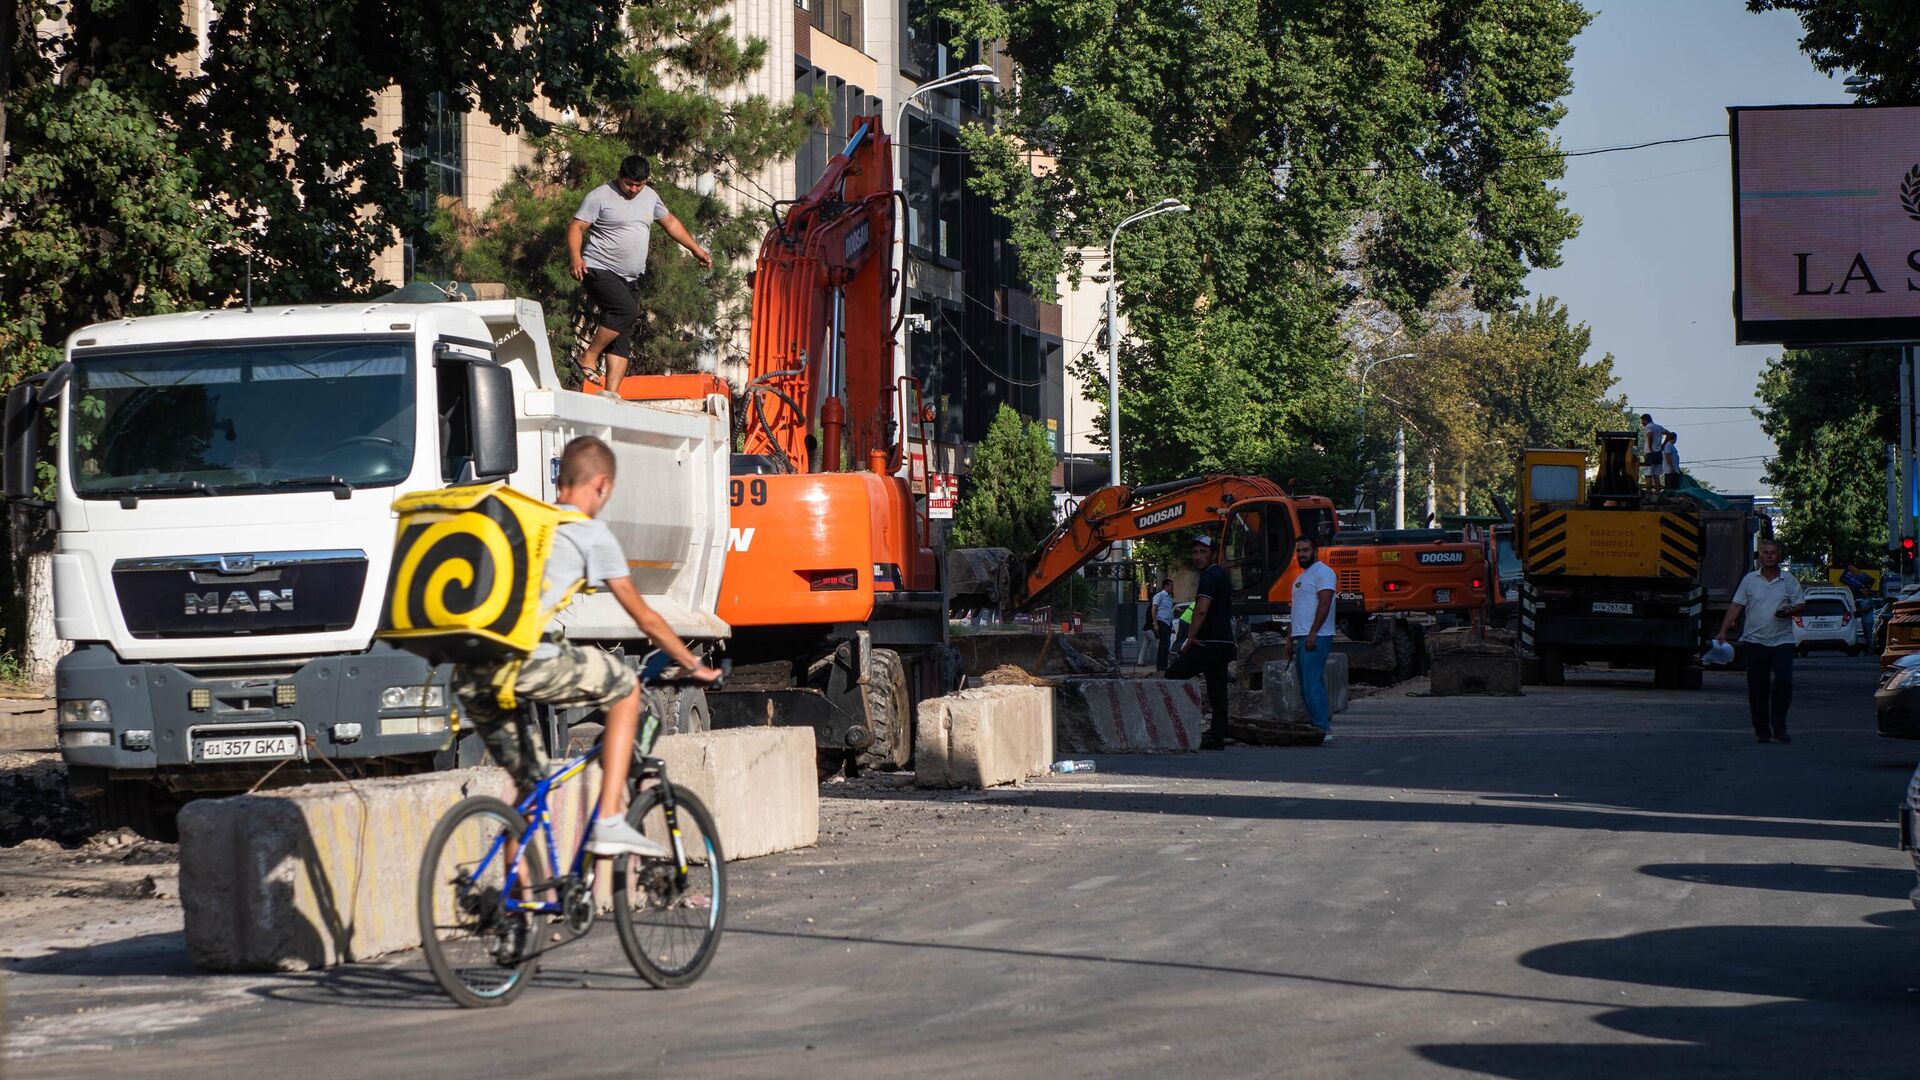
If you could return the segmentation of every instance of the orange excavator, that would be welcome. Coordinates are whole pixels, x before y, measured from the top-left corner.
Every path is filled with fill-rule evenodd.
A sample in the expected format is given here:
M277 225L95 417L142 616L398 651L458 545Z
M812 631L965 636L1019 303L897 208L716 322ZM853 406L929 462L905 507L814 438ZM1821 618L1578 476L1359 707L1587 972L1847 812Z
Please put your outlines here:
M1300 571L1292 551L1296 539L1306 535L1318 541L1320 559L1337 572L1337 622L1354 640L1404 639L1409 647L1395 666L1403 677L1413 662L1419 640L1399 616L1450 612L1470 619L1484 612L1489 579L1482 545L1450 539L1437 532L1340 534L1334 503L1322 496L1290 496L1280 485L1261 477L1215 474L1137 488L1109 486L1085 498L1076 512L1039 545L1013 589L1012 606L1024 607L1118 542L1196 528L1214 537L1234 589L1234 614L1259 622L1290 615L1290 587Z
M708 701L714 726L773 724L814 726L823 774L839 766L895 768L908 764L917 701L942 691L945 665L945 607L924 504L900 474L920 418L920 386L897 373L891 302L898 284L892 241L897 206L890 141L876 116L855 118L851 138L804 197L777 203L753 273L749 378L740 397L744 438L730 477L731 529L716 613L730 625L734 678ZM684 396L703 375L627 379L620 390L625 397Z

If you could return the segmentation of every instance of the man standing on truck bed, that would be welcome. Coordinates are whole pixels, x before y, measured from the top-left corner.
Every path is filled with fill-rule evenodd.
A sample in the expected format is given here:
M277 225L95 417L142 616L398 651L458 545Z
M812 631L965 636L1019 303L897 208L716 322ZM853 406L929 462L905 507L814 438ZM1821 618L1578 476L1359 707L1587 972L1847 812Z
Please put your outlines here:
M1741 580L1715 640L1723 645L1734 622L1749 611L1741 638L1747 675L1751 721L1758 742L1791 742L1784 723L1792 695L1792 666L1796 649L1791 619L1805 609L1803 591L1798 580L1780 570L1781 548L1776 539L1761 539L1756 555L1761 569L1750 572Z
M1201 742L1201 749L1224 750L1228 726L1228 666L1237 654L1232 627L1232 590L1227 571L1215 564L1213 540L1203 533L1192 541L1192 558L1200 577L1192 610L1192 628L1178 656L1174 658L1166 673L1169 679L1184 680L1204 674L1211 715L1208 728Z
M651 225L656 221L705 268L711 267L711 255L668 210L648 181L651 166L643 155L626 156L615 180L590 190L571 221L567 237L571 276L582 284L599 309L601 321L580 363L590 373L605 365L601 395L616 398L631 355L633 330L639 318L638 283L646 271Z

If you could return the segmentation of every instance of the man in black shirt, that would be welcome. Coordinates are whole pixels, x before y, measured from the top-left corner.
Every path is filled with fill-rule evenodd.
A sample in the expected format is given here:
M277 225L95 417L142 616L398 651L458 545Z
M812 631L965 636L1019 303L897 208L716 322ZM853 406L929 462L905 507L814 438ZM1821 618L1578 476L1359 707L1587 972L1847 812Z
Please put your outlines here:
M1237 653L1233 634L1231 585L1227 572L1215 564L1213 540L1204 533L1194 539L1191 550L1193 562L1200 575L1193 612L1192 631L1165 673L1169 679L1185 680L1199 674L1205 677L1210 713L1209 727L1201 742L1201 749L1223 750L1228 728L1228 668Z

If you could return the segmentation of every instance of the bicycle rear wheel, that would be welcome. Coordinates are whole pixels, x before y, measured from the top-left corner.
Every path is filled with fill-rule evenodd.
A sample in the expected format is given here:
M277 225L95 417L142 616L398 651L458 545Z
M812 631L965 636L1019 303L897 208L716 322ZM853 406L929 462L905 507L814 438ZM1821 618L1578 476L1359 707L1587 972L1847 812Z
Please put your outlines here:
M517 839L526 832L525 819L507 803L489 796L473 796L456 805L436 826L425 847L417 888L417 910L423 951L435 980L459 1006L470 1008L504 1005L516 998L529 980L536 950L534 915L506 910L504 891L507 869ZM540 897L546 879L535 844L520 853L517 890L522 897Z
M695 982L711 962L724 928L726 900L724 853L710 813L702 802L684 789L675 788L675 817L688 862L684 883L671 861L622 856L614 861L612 881L614 916L622 947L640 975L657 988L680 988ZM672 847L672 835L667 823L661 787L644 791L629 808L627 821L642 833Z

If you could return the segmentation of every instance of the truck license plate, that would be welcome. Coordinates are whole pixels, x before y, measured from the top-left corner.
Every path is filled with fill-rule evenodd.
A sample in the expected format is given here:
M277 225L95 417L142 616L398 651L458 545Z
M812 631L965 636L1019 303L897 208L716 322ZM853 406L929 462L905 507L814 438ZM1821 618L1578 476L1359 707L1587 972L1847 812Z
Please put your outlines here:
M1435 598L1437 603L1449 603L1451 599L1451 589L1435 589Z
M198 744L198 758L207 761L289 758L298 755L299 736L289 733L282 734L203 739Z
M1633 604L1624 602L1594 602L1591 610L1595 613L1625 615L1633 615Z

